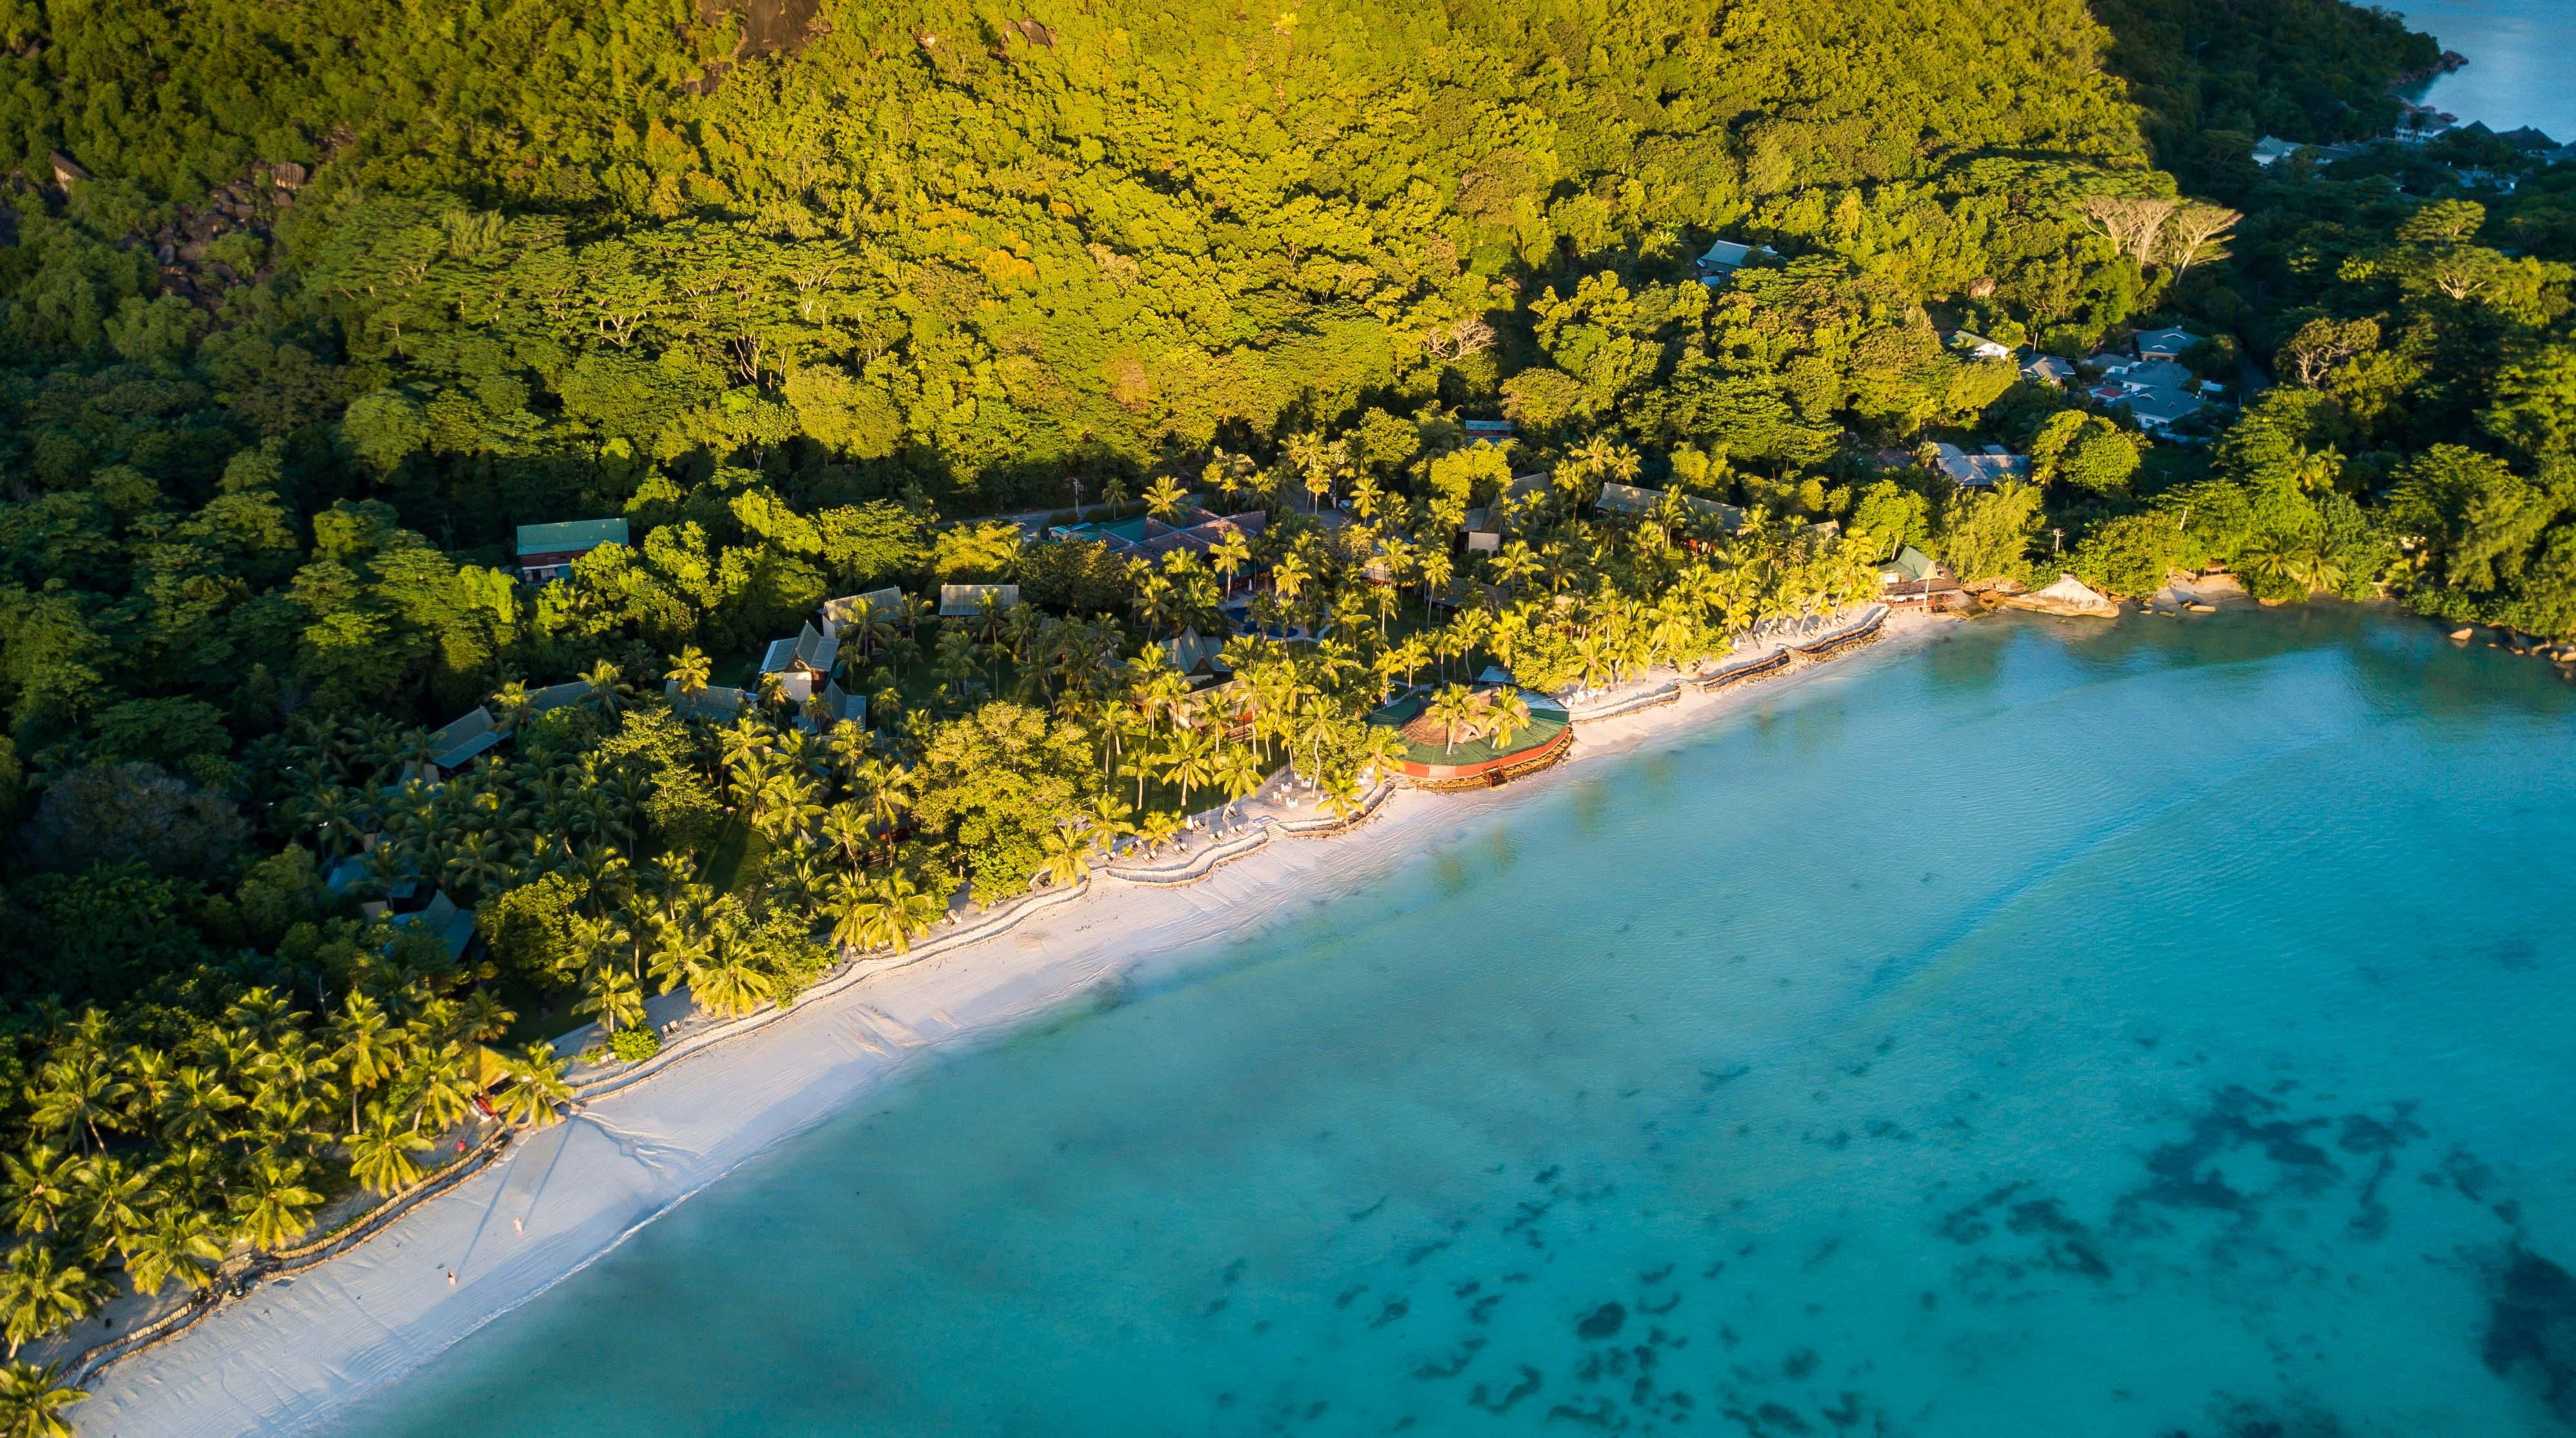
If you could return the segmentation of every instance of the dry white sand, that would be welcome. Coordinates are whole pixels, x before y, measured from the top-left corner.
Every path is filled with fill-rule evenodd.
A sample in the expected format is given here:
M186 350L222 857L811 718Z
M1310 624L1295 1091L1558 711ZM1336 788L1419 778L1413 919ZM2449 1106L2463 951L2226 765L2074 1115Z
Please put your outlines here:
M368 1244L301 1274L268 1283L167 1341L112 1365L92 1380L93 1398L69 1411L79 1433L137 1438L213 1438L295 1432L412 1368L599 1258L637 1228L760 1152L828 1117L924 1055L1006 1031L1151 954L1243 933L1373 880L1424 849L1454 841L1501 807L1546 794L1551 773L1502 790L1456 795L1401 791L1356 833L1326 840L1280 839L1190 887L1161 889L1101 880L1084 900L1050 910L991 940L883 973L591 1103L550 1129L525 1137L487 1170L422 1205ZM1838 660L1774 681L1580 726L1574 769L1847 668ZM1933 632L1948 620L1916 614L1892 616L1885 633L1896 642Z

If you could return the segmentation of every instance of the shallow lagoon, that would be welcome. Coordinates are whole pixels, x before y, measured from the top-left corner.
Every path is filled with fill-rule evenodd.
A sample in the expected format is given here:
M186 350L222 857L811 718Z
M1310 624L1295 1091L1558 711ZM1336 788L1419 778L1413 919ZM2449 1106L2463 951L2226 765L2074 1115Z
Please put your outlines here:
M1553 775L1383 878L1306 904L1251 942L1156 956L1075 1012L928 1073L750 1165L346 1419L348 1434L1309 1434L1570 1432L1968 1435L2561 1433L2575 1425L2576 1186L2570 878L2576 878L2576 693L2536 662L2451 647L2418 623L2324 608L2184 621L1986 622L1911 651L1883 647L1649 751Z

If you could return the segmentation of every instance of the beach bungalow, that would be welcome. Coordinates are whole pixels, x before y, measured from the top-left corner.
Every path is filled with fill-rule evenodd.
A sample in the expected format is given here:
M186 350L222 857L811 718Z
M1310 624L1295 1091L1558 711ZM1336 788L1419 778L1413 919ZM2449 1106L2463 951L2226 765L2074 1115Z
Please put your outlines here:
M828 682L838 654L839 640L825 635L812 624L801 625L799 636L772 641L765 652L759 671L762 676L777 674L783 677L789 697L802 704Z
M1881 571L1881 601L1895 608L1943 607L1962 592L1953 570L1907 545Z
M1471 419L1462 421L1462 428L1470 445L1503 443L1512 440L1516 434L1516 423L1507 419Z
M435 892L429 904L419 912L396 916L396 922L413 925L439 941L445 948L452 963L461 960L475 938L474 911L461 907L441 890Z
M526 693L527 714L532 717L579 702L590 694L592 688L585 682L573 681L544 687Z
M1211 682L1233 673L1222 657L1224 639L1202 635L1193 627L1188 627L1177 637L1157 642L1176 671L1198 683Z
M497 745L505 736L488 707L478 706L473 710L433 732L426 743L430 764L441 774L452 772Z
M1463 553L1498 553L1502 536L1493 519L1491 509L1486 506L1467 510L1462 519L1460 533L1460 547Z
M566 577L574 560L604 545L629 543L628 521L622 518L518 526L515 547L519 572L525 582L540 584Z
M709 687L684 697L677 680L666 680L664 693L674 709L685 717L729 718L741 712L749 697L744 689L732 687Z
M1604 483L1597 506L1604 511L1634 515L1646 515L1658 512L1665 502L1667 491L1615 483ZM1679 502L1686 512L1715 522L1730 534L1741 528L1744 516L1742 508L1686 494L1679 497Z
M997 611L1017 607L1021 602L1019 585L1013 584L943 584L940 590L939 615L944 618L971 618L983 615L988 608Z
M809 699L802 701L794 724L808 734L818 734L844 721L866 727L867 701L864 696L846 694L834 683L827 680L821 691Z
M2151 361L2173 361L2178 359L2200 341L2200 337L2190 331L2178 328L2167 328L2139 333L2135 339L2135 349L2141 359Z
M2010 479L2027 478L2030 468L2028 457L2012 455L2000 445L1987 445L1974 455L1953 444L1943 442L1935 445L1934 468L1951 478L1961 487L1988 487Z
M884 588L826 601L821 609L821 631L827 638L838 640L845 625L861 624L873 618L901 619L909 613L900 588L889 586Z

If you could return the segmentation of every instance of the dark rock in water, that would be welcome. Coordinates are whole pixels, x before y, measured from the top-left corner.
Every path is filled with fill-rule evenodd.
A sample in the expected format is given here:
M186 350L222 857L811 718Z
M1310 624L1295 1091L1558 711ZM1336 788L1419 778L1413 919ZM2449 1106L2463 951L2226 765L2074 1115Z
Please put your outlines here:
M1367 1326L1372 1330L1380 1329L1404 1317L1409 1311L1409 1300L1399 1297L1388 1299L1384 1304L1380 1312Z
M1779 1431L1792 1434L1806 1434L1814 1431L1813 1426L1794 1411L1779 1403L1764 1403L1756 1411L1756 1416L1769 1426Z
M1801 1348L1790 1355L1782 1362L1782 1371L1785 1377L1794 1381L1804 1380L1814 1371L1820 1359L1813 1349Z
M2501 1378L2530 1386L2562 1422L2576 1424L2576 1278L2555 1263L2518 1245L2511 1249L2492 1305L2483 1355L2487 1367Z
M1587 1341L1597 1341L1615 1336L1625 1324L1627 1310L1616 1302L1604 1304L1583 1318L1577 1326L1577 1336Z

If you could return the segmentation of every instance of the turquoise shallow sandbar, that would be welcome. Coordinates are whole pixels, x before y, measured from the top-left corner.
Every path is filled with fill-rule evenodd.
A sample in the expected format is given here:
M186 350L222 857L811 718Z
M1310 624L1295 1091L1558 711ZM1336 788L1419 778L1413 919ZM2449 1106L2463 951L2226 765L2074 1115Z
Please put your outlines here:
M1288 902L1260 933L1154 958L1096 999L897 1087L762 1158L336 1424L344 1434L1294 1434L2175 1435L2549 1435L2576 1430L2575 962L2565 925L2576 847L2576 702L2545 664L2448 644L2419 623L2331 607L2190 621L1983 621L1924 648L1884 645L1755 694L1735 715L1643 751L1466 802L1444 840Z

